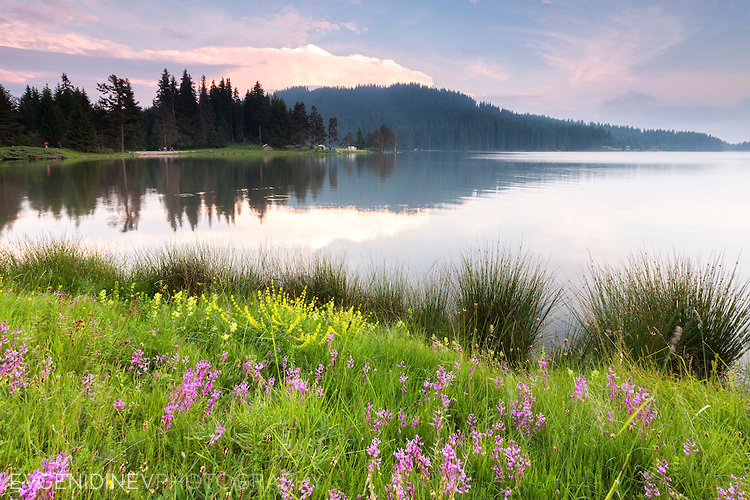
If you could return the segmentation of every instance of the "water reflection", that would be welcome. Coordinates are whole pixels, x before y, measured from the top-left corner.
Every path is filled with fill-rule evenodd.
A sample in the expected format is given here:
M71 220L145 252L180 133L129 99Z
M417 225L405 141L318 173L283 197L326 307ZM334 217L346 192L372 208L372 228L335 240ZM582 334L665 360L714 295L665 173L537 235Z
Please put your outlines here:
M199 236L218 245L256 248L269 242L275 247L323 248L344 253L353 261L400 260L424 270L438 260L493 239L512 245L522 244L572 275L592 256L608 263L641 246L654 246L666 251L676 249L695 256L725 250L731 259L750 244L750 202L743 191L750 180L749 155L717 154L566 153L492 154L413 152L395 155L282 156L247 158L153 158L84 162L13 164L0 166L0 236L8 243L23 237L74 236L94 243L111 242L128 250L194 240Z
M6 234L23 211L33 210L40 216L71 221L77 226L82 218L94 216L97 207L107 207L109 214L109 224L123 232L138 231L145 198L156 195L161 201L169 227L174 231L184 227L196 230L203 221L209 226L215 223L234 224L245 206L262 221L271 206L282 205L298 208L311 207L353 207L361 211L381 210L412 213L425 208L459 203L464 198L509 187L518 182L517 168L510 164L501 169L488 167L487 163L456 155L424 153L420 155L359 155L312 157L270 157L235 160L227 159L153 158L71 163L67 162L11 165L0 169L0 188L2 208L0 227Z

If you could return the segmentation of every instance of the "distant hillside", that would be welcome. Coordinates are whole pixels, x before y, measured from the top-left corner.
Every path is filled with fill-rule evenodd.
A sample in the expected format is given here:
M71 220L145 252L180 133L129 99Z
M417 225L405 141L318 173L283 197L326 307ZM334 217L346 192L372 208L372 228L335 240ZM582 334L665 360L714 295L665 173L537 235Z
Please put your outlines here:
M432 88L416 84L397 84L386 88L372 85L351 88L338 88L326 87L309 90L305 87L296 87L276 92L290 107L297 102L303 102L309 110L313 105L324 118L337 117L339 138L350 132L354 135L359 128L365 133L385 124L397 133L401 148L414 149L529 151L556 150L599 150L609 148L653 149L691 151L716 151L727 149L728 145L719 139L702 133L653 130L562 120L532 114L520 114L485 103L478 103L472 98L459 92Z

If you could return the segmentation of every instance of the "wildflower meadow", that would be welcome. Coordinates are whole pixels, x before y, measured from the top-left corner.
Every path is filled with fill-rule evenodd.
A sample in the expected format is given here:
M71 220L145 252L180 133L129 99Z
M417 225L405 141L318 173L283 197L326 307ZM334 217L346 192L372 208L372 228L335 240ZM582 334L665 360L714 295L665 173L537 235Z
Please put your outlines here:
M197 293L164 286L153 291L125 281L70 290L63 285L30 285L6 270L0 278L0 498L180 498L355 499L558 498L562 499L623 498L746 499L750 494L750 394L740 365L700 377L689 371L676 374L658 363L637 362L621 351L584 359L572 351L534 345L525 359L512 363L488 345L460 335L428 335L402 320L385 322L357 307L316 300L304 292L294 296L275 284L246 295L208 287Z

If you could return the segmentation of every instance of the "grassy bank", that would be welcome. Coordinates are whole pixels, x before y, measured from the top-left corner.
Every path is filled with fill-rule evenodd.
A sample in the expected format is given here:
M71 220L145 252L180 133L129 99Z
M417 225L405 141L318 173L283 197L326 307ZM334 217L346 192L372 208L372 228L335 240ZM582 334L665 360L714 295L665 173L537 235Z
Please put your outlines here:
M314 301L310 289L291 294L241 268L215 270L208 254L193 251L193 260L172 254L171 283L157 278L160 258L123 272L103 257L72 246L54 244L17 256L3 255L0 286L0 434L0 497L31 495L32 488L53 488L60 498L477 498L744 498L750 463L750 398L736 368L700 379L686 372L674 378L659 363L634 362L627 352L612 351L584 362L567 351L540 353L511 367L495 353L454 336L431 335L402 320L383 322L338 298ZM332 282L342 271L324 260L303 266ZM398 285L379 283L383 295L393 298Z
M362 154L368 151L343 151L296 149L290 148L277 150L265 151L257 144L234 144L221 148L209 148L180 151L160 152L136 152L128 151L123 155L113 152L85 153L65 148L60 149L54 148L44 148L25 146L0 147L0 161L24 161L47 160L87 159L101 159L142 156L143 154L152 155L184 156L193 157L245 157L292 155L321 155L345 153L349 154L353 153Z

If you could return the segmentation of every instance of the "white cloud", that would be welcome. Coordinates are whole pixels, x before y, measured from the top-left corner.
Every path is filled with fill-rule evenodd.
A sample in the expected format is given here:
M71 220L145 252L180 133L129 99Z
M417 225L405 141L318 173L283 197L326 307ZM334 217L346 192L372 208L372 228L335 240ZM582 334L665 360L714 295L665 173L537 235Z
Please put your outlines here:
M425 73L407 68L390 59L382 59L359 54L335 55L313 44L309 44L292 48L209 46L186 50L137 50L125 45L73 32L48 32L23 21L0 22L0 46L65 54L103 57L136 61L162 61L172 64L177 63L188 67L192 64L210 65L217 68L215 75L207 75L208 79L229 77L237 87L249 87L256 81L261 81L266 89L279 89L299 85L322 86L355 86L359 84L389 85L400 82L413 82L429 85L433 84L432 78ZM323 23L316 26L313 22L312 28L328 30L338 29L335 25ZM281 12L281 16L295 16L294 12ZM304 39L303 30L295 38Z

